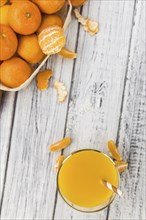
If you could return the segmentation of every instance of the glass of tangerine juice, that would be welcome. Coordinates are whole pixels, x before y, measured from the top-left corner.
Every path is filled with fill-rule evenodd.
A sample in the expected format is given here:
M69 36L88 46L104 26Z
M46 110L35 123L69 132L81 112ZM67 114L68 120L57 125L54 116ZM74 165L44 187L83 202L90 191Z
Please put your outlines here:
M67 157L66 157L58 171L57 178L57 183L60 194L67 204L73 208L79 211L88 212L95 212L105 208L114 200L116 193L107 188L103 182L103 180L109 182L113 185L118 188L119 186L119 174L112 159L107 155L96 150L90 149L84 149L72 153Z

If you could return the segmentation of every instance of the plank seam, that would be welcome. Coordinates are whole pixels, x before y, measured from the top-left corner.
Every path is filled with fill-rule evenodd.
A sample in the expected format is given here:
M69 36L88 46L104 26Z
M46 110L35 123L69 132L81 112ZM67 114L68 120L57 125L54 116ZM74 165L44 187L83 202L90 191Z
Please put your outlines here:
M135 0L133 13L132 24L130 37L129 44L128 52L127 61L125 73L124 82L122 96L122 98L120 112L119 122L118 126L116 142L116 143L118 147L119 138L120 128L122 116L124 104L125 95L125 91L127 79L128 69L129 69L129 65L131 50L132 39L133 33L133 28L135 24L135 19L136 15L135 11L136 13L136 8L137 0Z
M0 89L0 108L1 110L1 105L3 98L3 93Z
M129 66L130 56L131 50L132 38L133 34L133 30L135 22L136 10L136 6L137 0L135 0L134 5L133 14L132 21L131 30L129 44L128 52L127 61L125 73L124 82L122 96L121 104L120 113L119 122L117 132L116 144L118 147L119 139L120 129L122 116L124 104L125 96L125 91L127 79L127 77ZM110 220L109 217L110 209L110 205L107 209L107 213L106 220Z
M2 195L0 203L0 214L2 210L3 200L5 192L5 188L7 176L7 172L8 168L9 158L10 154L11 144L13 129L14 122L15 116L16 107L17 99L18 92L16 92L16 95L14 101L14 107L12 115L12 121L10 129L10 135L9 142L8 151L6 163L6 167L5 172L3 186Z
M70 102L69 102L71 95L73 85L72 83L75 73L76 60L74 60L73 68L72 72L71 83L69 94L67 108L67 112L65 122L64 133L63 137L65 137L67 124L68 113L69 105ZM56 208L57 201L58 197L58 192L56 188L55 199L53 211L52 220L54 220ZM78 23L77 38L75 47L75 51L77 51L79 38L80 26ZM63 153L63 149L61 152L61 156ZM84 8L81 8L81 14L83 9Z

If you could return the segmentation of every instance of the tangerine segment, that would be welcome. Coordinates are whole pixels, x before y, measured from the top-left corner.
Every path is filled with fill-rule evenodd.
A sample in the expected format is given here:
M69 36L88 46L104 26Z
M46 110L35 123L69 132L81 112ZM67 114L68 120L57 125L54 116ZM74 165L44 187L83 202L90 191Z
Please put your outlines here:
M38 30L36 31L39 33L46 28L52 26L56 25L62 27L63 27L63 23L64 23L62 19L59 15L55 14L49 15L44 14L42 17L42 21L40 26Z
M0 24L9 25L8 18L8 14L10 7L10 5L5 5L1 7L0 8Z
M108 140L108 147L109 151L114 159L118 161L121 161L122 159L122 157L119 151L118 150L117 146L115 144L111 139L109 142Z
M119 172L121 172L125 171L128 167L128 163L125 161L115 161L115 164Z
M8 26L4 25L0 25L0 46L1 44L0 53L0 60L6 60L12 57L15 53L17 49L18 42L15 32Z
M81 6L88 0L71 0L71 4L75 7Z
M38 74L36 80L37 78L37 85L38 89L42 91L47 89L48 87L48 80L53 76L53 72L50 70L46 70L44 71L43 71L39 73Z
M75 59L77 57L77 53L75 53L71 51L66 48L62 48L60 52L58 54L63 57L66 58L71 59Z
M69 145L70 145L71 141L71 138L67 137L53 144L49 147L49 150L53 152L56 151L61 150L65 148Z
M0 7L6 4L7 2L7 0L0 0Z
M23 0L21 1L17 1L13 3L10 7L9 14L9 23L15 32L23 35L27 35L32 34L37 30L41 23L41 14L38 7L36 5L29 1L25 1Z
M66 40L64 33L62 28L58 26L51 26L53 27L49 27L45 29L39 34L38 38L39 44L44 54L49 55L55 54L59 52L65 44Z
M58 11L64 6L65 2L65 0L33 0L34 3L37 4L37 5L43 13L50 14L52 14Z
M55 163L55 167L56 171L58 171L63 162L65 158L65 156L64 155L60 155L56 160Z
M28 62L32 64L34 64L40 62L45 56L42 51L40 47L38 42L38 38L36 34L31 34L33 35L23 36L19 36L18 41L18 48L17 52L19 55L20 56Z
M0 81L5 85L11 88L14 88L19 86L27 80L30 76L32 72L32 69L30 65L23 60L17 57L13 57L15 58L12 58L3 62L0 66Z

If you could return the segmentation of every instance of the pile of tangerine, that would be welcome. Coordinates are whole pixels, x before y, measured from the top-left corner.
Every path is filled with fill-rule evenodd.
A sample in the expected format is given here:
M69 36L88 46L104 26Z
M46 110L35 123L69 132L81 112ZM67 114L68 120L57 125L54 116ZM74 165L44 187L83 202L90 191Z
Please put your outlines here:
M45 55L49 55L61 52L62 47L63 49L61 55L65 54L64 58L69 51L64 51L64 47L66 41L63 30L63 19L56 13L64 7L66 0L8 0L0 0L0 47L0 82L7 87L14 88L19 86L23 83L29 78L33 71L32 64L39 63L44 59ZM71 0L72 6L81 6L86 0Z

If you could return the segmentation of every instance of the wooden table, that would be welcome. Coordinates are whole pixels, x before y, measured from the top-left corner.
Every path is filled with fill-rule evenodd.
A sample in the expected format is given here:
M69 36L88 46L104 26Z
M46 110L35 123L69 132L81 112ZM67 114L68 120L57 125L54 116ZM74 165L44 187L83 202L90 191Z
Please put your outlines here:
M128 220L142 220L146 219L145 210L145 184L146 174L145 170L146 120L146 71L145 48L146 44L145 37L145 10L146 2L141 0L119 0L107 1L90 0L81 10L82 14L100 22L100 31L96 36L92 37L84 31L74 18L67 31L67 47L78 52L78 57L75 61L64 59L58 56L52 56L44 68L51 68L54 73L54 79L58 79L62 81L66 84L69 94L67 101L62 104L58 103L56 91L51 86L47 91L41 92L36 88L35 80L27 89L17 93L4 93L2 97L1 106L1 199L2 210L1 215L2 220L32 220L65 219ZM61 152L53 153L48 152L48 146L52 143L69 135L73 140L71 146L64 150L64 154L68 154L73 151L82 148L95 148L107 153L107 148L106 143L109 138L115 140L124 159L128 161L129 169L121 175L121 190L124 192L122 198L117 197L111 206L97 213L87 214L76 211L65 204L59 195L56 186L56 174L54 170L54 162Z

